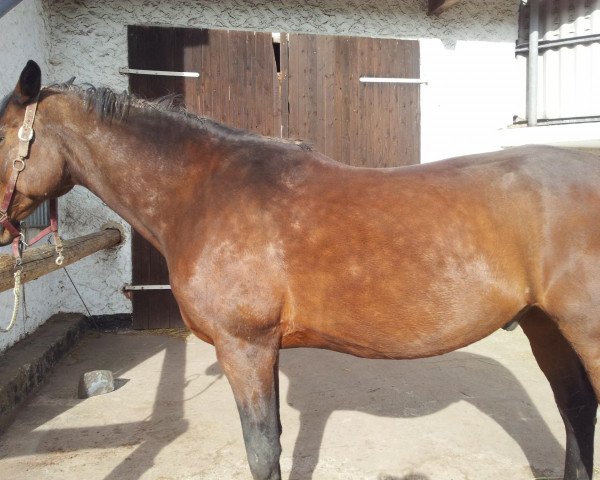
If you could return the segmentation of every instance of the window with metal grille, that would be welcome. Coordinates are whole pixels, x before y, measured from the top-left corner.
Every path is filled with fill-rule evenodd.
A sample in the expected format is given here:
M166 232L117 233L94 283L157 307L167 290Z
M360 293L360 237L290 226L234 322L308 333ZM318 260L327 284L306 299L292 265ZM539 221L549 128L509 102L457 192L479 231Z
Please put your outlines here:
M518 117L527 118L530 125L538 122L547 124L595 121L600 121L600 0L524 0L520 5L519 32L516 49L516 53L523 70L527 70L528 92L528 111L519 112ZM528 54L537 50L538 54L530 59Z
M50 223L49 202L45 201L28 217L25 219L24 223L27 228L36 228L42 229L47 227Z

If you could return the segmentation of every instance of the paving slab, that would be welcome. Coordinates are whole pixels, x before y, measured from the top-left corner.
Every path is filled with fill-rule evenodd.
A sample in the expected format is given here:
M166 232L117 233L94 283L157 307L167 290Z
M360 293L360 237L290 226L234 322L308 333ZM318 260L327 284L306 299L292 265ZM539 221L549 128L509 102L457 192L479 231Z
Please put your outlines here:
M499 331L481 342L441 357L407 361L365 360L327 351L304 349L282 351L281 361L282 464L283 478L326 480L456 480L560 478L564 460L564 430L548 384L535 363L521 329L514 332ZM250 479L237 412L228 384L216 362L213 347L184 334L123 331L105 333L87 332L76 348L62 360L0 438L0 477L25 480L79 478L114 480L141 479L163 480L220 479ZM77 398L78 381L83 372L102 369L112 370L118 387L113 392L82 400Z

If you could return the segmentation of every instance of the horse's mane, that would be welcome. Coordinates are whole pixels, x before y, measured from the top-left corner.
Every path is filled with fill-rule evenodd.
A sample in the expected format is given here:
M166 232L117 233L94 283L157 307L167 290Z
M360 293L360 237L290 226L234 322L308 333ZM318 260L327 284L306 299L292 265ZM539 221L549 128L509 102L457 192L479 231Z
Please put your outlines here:
M82 98L88 111L94 111L101 119L111 121L126 121L134 109L152 115L167 116L174 121L181 121L192 124L219 136L223 136L276 142L296 145L305 150L310 150L311 146L303 142L281 138L267 137L248 131L227 126L209 118L195 114L187 110L181 95L171 94L151 100L147 100L125 91L118 93L107 87L96 87L90 84L75 85L71 81L60 84L55 84L47 87L48 90L61 93L73 92Z

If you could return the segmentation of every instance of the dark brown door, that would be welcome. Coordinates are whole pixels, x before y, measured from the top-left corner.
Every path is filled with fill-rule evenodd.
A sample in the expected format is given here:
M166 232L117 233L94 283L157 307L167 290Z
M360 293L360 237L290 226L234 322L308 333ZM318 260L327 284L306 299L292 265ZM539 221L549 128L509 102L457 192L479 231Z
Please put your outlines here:
M289 60L282 65L289 78L288 87L289 117L285 130L290 138L299 138L313 142L317 150L340 162L358 166L389 167L420 163L420 117L418 84L385 83L377 79L389 78L418 79L420 70L418 42L389 39L304 35L291 34L283 37ZM361 77L377 78L374 82L361 83Z
M237 31L130 26L128 30L129 68L134 69L185 72L200 72L199 78L140 75L130 75L129 87L132 93L147 98L155 98L170 94L180 94L188 110L237 127L255 131L269 136L281 136L280 99L272 37L270 33L243 32ZM182 323L176 303L170 290L152 290L132 291L133 311L133 325L136 329L181 327ZM168 285L169 277L166 263L162 255L134 231L132 242L132 280L134 285ZM185 243L185 225L175 233Z
M281 45L274 45L271 33L132 26L128 28L129 68L136 69L200 73L199 78L138 75L130 75L130 92L148 98L154 98L169 94L180 94L188 110L237 127L276 137L283 136L306 140L315 144L316 149L343 163L379 167L419 163L419 87L415 85L381 84L361 84L360 76L417 78L419 74L419 42L362 38L281 34ZM134 328L167 328L182 326L178 309L170 290L133 291L133 310ZM134 232L132 249L133 285L169 285L166 261L150 244ZM181 241L186 241L183 228L173 235L182 235Z

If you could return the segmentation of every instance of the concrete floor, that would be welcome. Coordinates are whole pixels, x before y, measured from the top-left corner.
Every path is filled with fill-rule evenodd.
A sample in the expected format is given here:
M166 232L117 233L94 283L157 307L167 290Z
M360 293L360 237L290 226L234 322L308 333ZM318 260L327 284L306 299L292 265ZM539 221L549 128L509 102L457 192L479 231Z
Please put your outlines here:
M563 426L544 377L535 364L524 336L520 330L511 333L500 331L476 345L441 357L409 361L368 361L326 351L300 349L281 352L281 408L284 431L282 462L283 478L326 480L457 480L558 478L562 472L564 453ZM0 478L43 480L78 478L112 480L141 479L250 479L236 408L228 385L215 361L214 348L192 337L132 332L113 334L88 333L74 351L58 365L37 395L23 408L13 425L0 437ZM84 400L75 398L80 374L93 369L111 369L120 380L121 387L112 393Z

